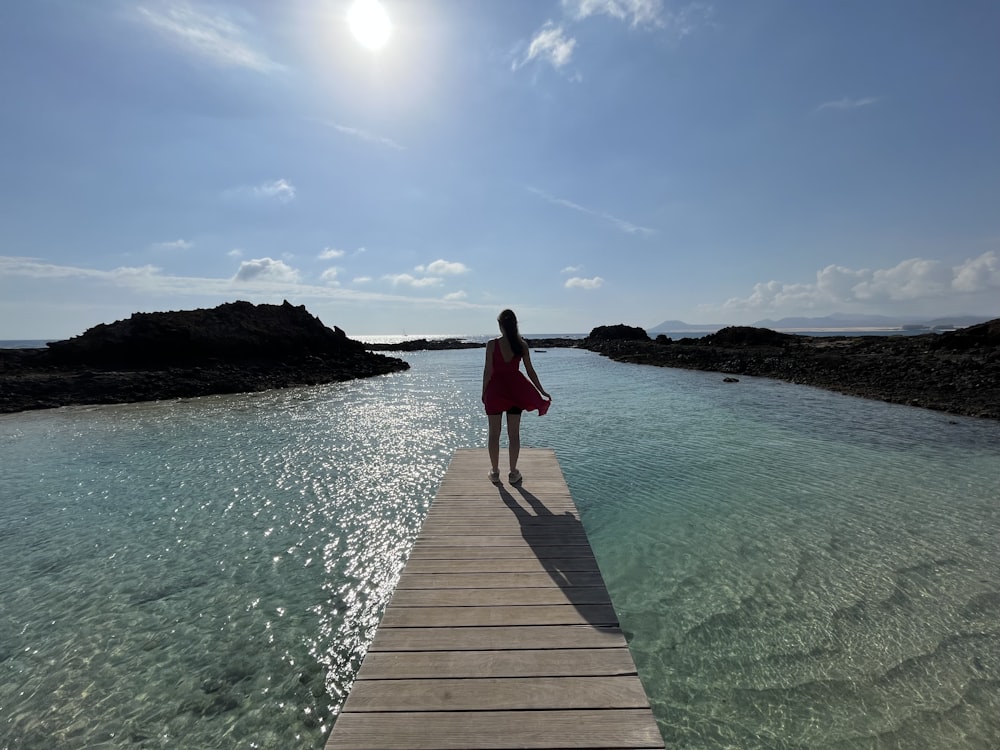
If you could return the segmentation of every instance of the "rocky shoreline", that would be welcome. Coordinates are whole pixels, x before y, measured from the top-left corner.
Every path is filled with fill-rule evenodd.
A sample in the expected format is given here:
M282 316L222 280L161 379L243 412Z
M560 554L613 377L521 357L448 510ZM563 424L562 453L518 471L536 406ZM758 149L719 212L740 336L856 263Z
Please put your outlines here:
M95 327L72 339L50 343L46 349L0 349L0 413L85 404L110 404L257 391L303 385L312 385L375 376L408 369L406 361L370 352L338 328L330 329L299 305L256 305L246 302L234 302L210 309L159 313L136 313L129 319Z
M465 341L457 338L433 339L420 338L396 343L365 343L364 347L370 351L409 351L442 350L474 348L483 348L486 344Z
M674 340L662 335L651 340L644 329L621 324L594 328L585 339L564 338L526 339L530 348L583 348L621 362L719 372L727 381L738 382L738 376L768 377L870 399L926 408L963 416L1000 419L1000 319L954 331L911 335L865 335L815 336L788 334L764 328L734 326L703 337ZM416 351L424 349L481 348L486 345L451 339L378 345L380 349Z
M1000 419L1000 318L983 324L941 334L882 336L804 336L751 327L730 327L699 339L672 340L662 335L652 341L643 329L621 325L595 328L580 346L621 362L719 372L737 381L739 375L773 378L861 397L937 410L957 415Z
M483 348L486 344L453 339L422 339L392 344L365 344L351 339L337 327L331 330L300 306L255 305L238 301L208 310L136 314L126 320L96 327L75 338L50 343L46 349L0 350L0 413L82 404L107 404L256 391L369 377L409 369L406 361L372 352ZM943 334L879 336L805 336L749 327L728 327L706 337L672 340L662 335L652 340L642 328L621 325L596 327L585 339L558 338L526 339L532 349L580 347L621 362L719 372L732 382L742 376L768 377L856 396L982 418L1000 419L1000 323L1000 319Z

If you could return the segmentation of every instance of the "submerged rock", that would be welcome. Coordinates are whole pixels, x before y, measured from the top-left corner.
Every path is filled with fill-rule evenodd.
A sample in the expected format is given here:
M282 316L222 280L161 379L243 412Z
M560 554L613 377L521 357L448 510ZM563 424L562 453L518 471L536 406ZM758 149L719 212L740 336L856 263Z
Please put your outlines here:
M407 369L409 365L403 360L369 352L337 327L330 329L303 307L285 302L281 305L254 305L248 302L226 303L215 308L155 313L136 313L126 320L95 326L79 336L48 344L47 349L0 350L0 413L77 404L117 403L255 391L299 385L309 385L374 376Z

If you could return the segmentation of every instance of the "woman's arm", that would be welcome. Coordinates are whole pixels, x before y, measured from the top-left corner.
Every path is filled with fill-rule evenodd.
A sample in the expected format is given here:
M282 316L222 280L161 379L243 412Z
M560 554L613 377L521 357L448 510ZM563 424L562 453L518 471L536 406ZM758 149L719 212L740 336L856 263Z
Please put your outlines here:
M484 367L482 391L482 397L485 398L485 393L487 385L492 375L493 366L492 363L493 361L492 356L494 344L494 340L489 340L486 346L485 364Z
M522 360L525 366L526 373L529 379L536 388L546 399L551 400L551 396L545 391L541 384L530 358L529 348L522 337L521 342L523 349L523 355Z

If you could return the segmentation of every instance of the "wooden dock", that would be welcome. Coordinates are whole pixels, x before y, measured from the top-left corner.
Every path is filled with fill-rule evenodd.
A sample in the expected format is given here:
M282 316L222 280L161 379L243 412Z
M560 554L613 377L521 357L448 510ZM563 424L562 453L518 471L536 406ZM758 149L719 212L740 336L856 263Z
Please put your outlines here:
M494 486L486 479L489 463L485 449L461 449L455 453L352 690L328 740L326 750L459 750L519 748L664 748L663 742L578 515L553 450L523 449L518 465L525 478L519 487L506 482L506 449L501 458L503 484Z

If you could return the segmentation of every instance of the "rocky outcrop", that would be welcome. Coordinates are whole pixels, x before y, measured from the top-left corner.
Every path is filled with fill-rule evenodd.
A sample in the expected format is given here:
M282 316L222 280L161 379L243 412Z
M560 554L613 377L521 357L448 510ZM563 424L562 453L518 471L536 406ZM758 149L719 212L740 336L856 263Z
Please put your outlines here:
M402 360L368 352L362 344L349 338L340 328L330 329L300 306L293 306L286 301L283 305L256 305L246 302L227 303L216 308L157 313L136 313L126 320L96 326L77 337L49 344L47 349L0 350L0 413L77 404L116 403L254 391L300 385L309 385L374 376L407 369L409 365Z
M630 326L623 324L617 324L608 326L599 326L592 329L588 337L589 340L602 341L650 341L649 337L644 328Z
M1000 318L969 327L945 333L932 341L932 348L956 351L964 351L974 349L987 349L1000 347Z
M797 337L792 334L787 334L764 328L741 326L724 327L715 333L707 335L698 342L713 346L731 347L752 346L770 346L783 347L795 344Z
M393 343L363 343L364 348L371 351L411 351L461 349L472 348L483 348L486 344L466 341L457 338L431 339L422 338Z
M675 341L660 335L656 341L612 339L590 336L582 343L583 347L620 361L661 366L716 371L729 375L763 376L823 388L852 395L939 410L955 414L1000 419L1000 318L983 324L943 334L880 336L842 336L816 337L786 334L763 328L731 327L700 339L686 338Z

